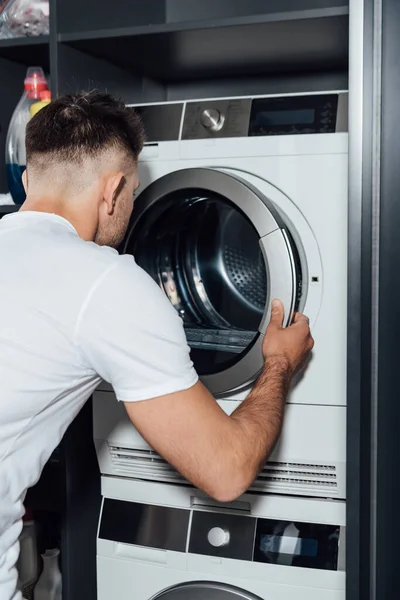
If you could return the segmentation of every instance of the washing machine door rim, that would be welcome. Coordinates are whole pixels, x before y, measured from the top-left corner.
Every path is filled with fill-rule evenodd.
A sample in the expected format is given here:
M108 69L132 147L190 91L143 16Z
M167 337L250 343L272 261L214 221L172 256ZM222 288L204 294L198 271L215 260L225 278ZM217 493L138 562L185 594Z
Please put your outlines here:
M259 597L247 591L232 585L210 581L193 581L175 585L159 592L149 600L204 600L204 593L207 593L207 600L261 600Z
M222 371L201 376L202 381L215 396L219 396L248 387L256 378L263 367L262 344L264 335L270 319L271 301L276 297L282 301L285 311L284 327L288 325L292 318L298 291L298 285L294 251L282 218L274 207L272 202L238 175L229 174L217 168L200 167L183 169L164 175L145 188L138 196L126 239L123 245L123 251L127 253L136 232L140 227L146 214L166 197L183 190L197 188L223 197L238 208L251 223L258 235L267 275L268 287L265 309L258 330L258 334L251 346L238 362Z

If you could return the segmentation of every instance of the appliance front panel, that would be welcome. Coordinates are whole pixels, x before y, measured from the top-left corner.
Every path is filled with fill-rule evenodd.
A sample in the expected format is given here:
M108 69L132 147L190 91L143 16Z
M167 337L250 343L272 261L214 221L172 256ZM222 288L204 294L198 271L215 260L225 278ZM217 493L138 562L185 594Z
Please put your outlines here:
M272 597L280 599L344 600L345 503L274 496L247 495L239 502L216 506L198 491L192 492L182 487L130 482L119 479L106 478L102 491L113 498L104 497L102 513L107 512L107 526L103 528L103 516L101 518L97 543L99 594L109 593L114 583L114 594L124 600L129 597L129 590L135 589L135 599L148 599L183 583L209 582L219 588L221 583L268 600ZM153 510L162 510L167 521L169 511L179 513L187 534L186 550L178 551L171 549L166 525L161 523L160 531L155 527L148 527L143 504L149 504ZM112 513L105 507L109 502L119 504L129 526L121 530L117 505ZM163 489L163 507L157 507ZM114 513L115 529L110 518ZM243 536L243 545L236 543ZM189 531L185 527L189 520ZM140 503L137 511L137 499Z
M340 406L346 405L347 250L347 134L337 134L333 136L315 136L281 137L277 146L277 138L263 139L246 139L225 145L226 140L217 140L216 145L208 147L200 141L181 143L190 145L182 149L182 159L169 161L143 157L139 170L143 187L167 174L183 167L193 168L206 165L234 172L260 190L262 194L271 196L271 189L275 190L273 201L276 207L282 210L293 234L297 233L300 241L298 245L306 250L306 263L309 279L305 303L301 308L310 318L315 344L312 360L307 371L291 392L288 402ZM243 147L242 142L264 142L251 152ZM225 396L236 400L243 400L248 392L244 391ZM232 158L246 151L246 157ZM165 144L176 148L180 143ZM171 148L171 157L176 152ZM265 156L254 156L264 152Z
M98 534L99 541L109 541L117 544L118 552L122 559L125 547L127 558L132 551L132 557L140 558L142 551L145 557L149 551L179 552L223 559L240 560L250 564L255 563L284 566L317 571L343 571L344 567L340 560L340 547L345 545L345 529L338 524L306 522L297 518L287 519L257 518L245 512L230 510L229 504L218 509L200 506L190 509L170 507L104 498Z

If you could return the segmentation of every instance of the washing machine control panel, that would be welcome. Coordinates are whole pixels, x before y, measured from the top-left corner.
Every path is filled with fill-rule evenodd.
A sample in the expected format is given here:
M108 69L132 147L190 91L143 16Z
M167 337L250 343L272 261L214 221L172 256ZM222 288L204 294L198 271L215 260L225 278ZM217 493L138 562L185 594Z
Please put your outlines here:
M343 93L317 94L291 96L267 97L187 102L184 111L182 136L182 140L203 139L211 137L224 138L287 135L330 133L347 131L347 94Z
M228 138L329 133L340 133L348 131L348 92L343 92L294 95L234 98L180 102L172 102L132 106L141 115L146 131L148 145L160 142L184 140L196 140L212 138Z
M231 559L323 570L344 571L344 548L345 528L332 524L311 523L274 519L258 518L244 511L178 508L167 506L150 505L105 498L102 510L98 538L139 547L194 554L213 557L218 560Z

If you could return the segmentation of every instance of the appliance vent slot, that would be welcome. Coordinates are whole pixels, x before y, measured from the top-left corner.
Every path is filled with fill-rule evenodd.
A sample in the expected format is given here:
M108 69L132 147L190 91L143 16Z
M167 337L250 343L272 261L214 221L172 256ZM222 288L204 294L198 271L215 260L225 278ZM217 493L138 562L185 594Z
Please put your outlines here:
M335 465L280 462L267 462L250 489L259 492L292 493L329 495L331 497L337 495L338 484L337 479L337 471ZM111 461L115 474L133 478L152 481L186 484L189 483L172 467L153 450L133 449L114 446L109 446Z

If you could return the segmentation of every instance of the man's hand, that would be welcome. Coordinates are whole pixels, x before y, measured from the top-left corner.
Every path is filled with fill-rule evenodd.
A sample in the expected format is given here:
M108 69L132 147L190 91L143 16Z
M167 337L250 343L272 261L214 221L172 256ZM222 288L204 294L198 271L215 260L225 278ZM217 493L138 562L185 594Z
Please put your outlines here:
M284 310L283 306L280 300L274 300L272 304L271 317L270 322L267 328L263 344L263 353L266 363L276 360L287 366L291 375L303 367L314 345L314 341L310 332L309 321L305 315L298 313L295 314L292 324L286 328L283 328Z

